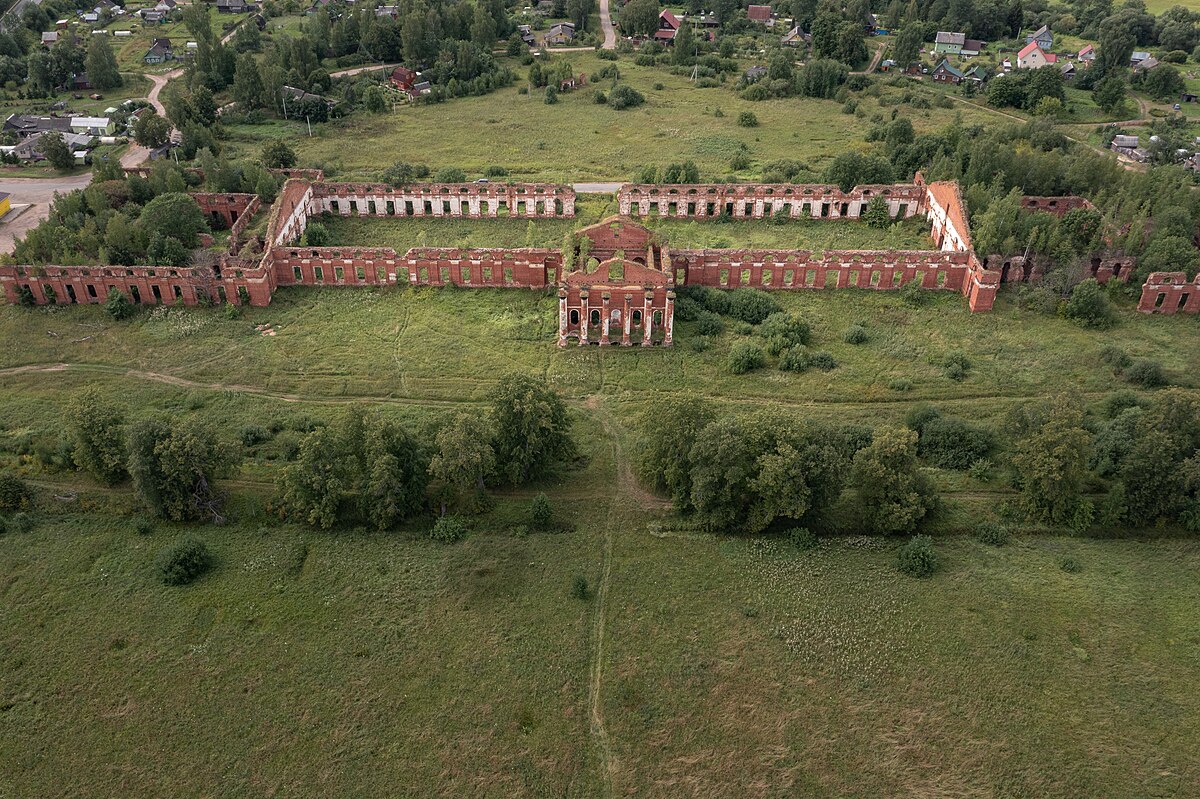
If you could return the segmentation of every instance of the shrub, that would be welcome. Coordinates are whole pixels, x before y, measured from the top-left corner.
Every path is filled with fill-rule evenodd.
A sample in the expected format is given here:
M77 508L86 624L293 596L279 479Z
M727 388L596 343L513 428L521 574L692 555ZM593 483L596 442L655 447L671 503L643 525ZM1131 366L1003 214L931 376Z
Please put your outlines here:
M739 126L748 128L757 127L759 123L755 114L750 111L744 111L738 114L737 123Z
M897 567L900 572L913 577L922 578L927 578L933 575L938 567L938 558L931 539L928 535L915 535L898 550Z
M911 390L913 386L912 380L905 378L894 378L888 381L888 389L897 392L906 392Z
M733 331L735 334L745 336L753 333L753 327L750 323L742 321L737 321L733 326Z
M837 368L838 364L830 352L823 351L814 352L810 357L810 365L815 368L825 371L830 371Z
M755 344L746 341L735 344L730 353L728 364L730 371L734 374L742 374L765 366L766 356L762 348Z
M639 92L626 85L621 85L612 89L608 95L608 105L615 110L622 110L633 107L640 106L645 100L644 96Z
M534 499L531 504L530 511L530 527L536 530L546 531L553 525L553 509L548 499L544 493L539 493Z
M784 351L780 357L778 364L779 371L804 372L809 368L810 364L808 352L806 348L802 346L795 346Z
M1001 546L1005 545L1009 542L1010 538L1009 532L1006 528L995 522L986 521L979 524L976 529L976 536L982 543L993 546Z
M899 295L904 302L913 306L920 306L925 304L929 298L929 294L921 287L921 281L917 279L913 279L903 284L898 291Z
M719 335L723 332L724 326L721 317L717 314L707 310L701 310L696 315L696 332L703 336L715 336Z
M137 308L117 287L111 287L108 293L105 304L105 310L112 318L119 321L128 319L136 313Z
M1106 345L1100 349L1100 356L1101 360L1112 368L1114 372L1119 374L1131 365L1132 360L1121 348L1111 345Z
M430 538L441 543L453 543L463 539L468 535L468 530L464 522L456 516L447 515L437 519L430 533Z
M1127 381L1146 388L1152 388L1166 385L1167 381L1164 371L1160 363L1146 359L1137 359L1124 371L1124 377Z
M134 520L133 526L136 533L145 536L152 534L155 529L155 522L151 517L141 516Z
M558 101L558 94L555 88L551 86L545 88L544 104L556 104Z
M243 445L247 447L251 447L269 440L270 434L266 429L258 425L248 425L243 427L240 433L240 439Z
M7 532L17 534L28 533L34 528L35 523L34 517L30 514L25 512L20 512L13 515L8 521L6 525Z
M733 291L729 296L729 314L738 319L754 324L759 324L763 322L772 314L782 310L778 302L768 293L753 288L740 288Z
M986 457L994 445L994 438L990 431L959 419L934 418L925 422L919 431L918 454L934 465L945 469L965 470L975 462Z
M1078 559L1071 557L1067 557L1061 561L1060 566L1063 572L1072 573L1077 573L1082 570L1082 564Z
M815 548L818 544L817 538L808 528L802 527L794 527L787 531L787 537L790 543L798 549L803 551L807 551Z
M572 597L585 602L590 596L590 590L587 579L582 575L575 575L572 581L570 592Z
M31 505L32 497L32 492L24 481L13 475L5 474L0 476L0 512L10 512L23 510Z
M191 582L208 570L211 565L211 557L205 544L197 538L190 536L185 536L159 552L156 561L156 568L160 578L166 585L183 585Z
M779 351L784 348L808 343L811 336L810 326L797 315L780 312L774 312L767 316L759 326L758 331L760 335L769 340L778 338L782 341L784 346Z
M967 471L969 476L973 479L982 482L987 480L991 472L993 464L991 460L987 458L981 458L971 463Z
M856 345L862 344L868 341L869 336L865 328L861 324L857 324L850 327L843 336L845 342L849 344Z
M1075 286L1069 299L1063 307L1063 316L1082 326L1092 328L1106 328L1112 325L1115 317L1105 289L1092 277Z
M707 336L699 336L690 340L690 347L694 352L701 353L710 349L712 345L711 339Z

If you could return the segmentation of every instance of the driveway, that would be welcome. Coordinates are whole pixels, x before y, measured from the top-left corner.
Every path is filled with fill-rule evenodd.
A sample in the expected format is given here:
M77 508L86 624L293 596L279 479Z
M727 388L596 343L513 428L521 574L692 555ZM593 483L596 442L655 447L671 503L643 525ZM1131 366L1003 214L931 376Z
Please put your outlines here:
M600 0L600 8L599 12L604 38L602 49L609 50L614 50L616 46L616 36L610 13L610 0Z

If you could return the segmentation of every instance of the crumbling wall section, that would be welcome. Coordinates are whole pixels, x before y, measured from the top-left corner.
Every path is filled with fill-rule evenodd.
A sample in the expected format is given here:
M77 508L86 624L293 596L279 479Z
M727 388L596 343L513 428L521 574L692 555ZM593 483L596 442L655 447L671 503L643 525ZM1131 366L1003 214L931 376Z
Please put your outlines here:
M1200 275L1189 281L1185 272L1155 272L1150 274L1143 286L1142 294L1138 307L1139 311L1146 313L1174 314L1178 313L1193 314L1200 313Z
M919 184L861 185L843 193L837 186L813 184L624 184L618 192L619 213L624 216L643 217L708 218L723 217L759 219L774 216L820 219L858 219L873 199L881 196L887 203L892 218L909 218L924 212L925 188Z

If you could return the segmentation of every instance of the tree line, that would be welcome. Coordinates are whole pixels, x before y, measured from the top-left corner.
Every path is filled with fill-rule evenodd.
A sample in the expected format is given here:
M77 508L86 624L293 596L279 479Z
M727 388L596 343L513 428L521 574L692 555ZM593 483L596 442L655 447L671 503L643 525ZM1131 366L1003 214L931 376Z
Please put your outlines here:
M489 394L487 412L462 413L440 421L432 430L418 431L365 407L350 407L334 423L313 425L279 475L271 509L282 519L326 530L345 525L367 525L380 530L392 529L421 515L445 516L487 508L489 486L523 485L546 477L577 457L569 413L561 397L541 379L516 374L503 377ZM233 473L238 463L236 448L202 420L155 417L129 421L123 408L90 388L73 397L66 409L71 463L106 486L129 482L146 510L158 517L175 521L224 521L224 497L216 481Z

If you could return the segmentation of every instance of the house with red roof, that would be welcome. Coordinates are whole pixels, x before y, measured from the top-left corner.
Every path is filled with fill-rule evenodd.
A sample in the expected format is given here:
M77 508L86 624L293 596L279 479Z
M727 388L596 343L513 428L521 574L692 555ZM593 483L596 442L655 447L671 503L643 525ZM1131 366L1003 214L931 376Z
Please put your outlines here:
M1080 62L1089 63L1095 60L1096 56L1095 46L1088 44L1079 51L1077 57Z
M1054 64L1058 61L1055 54L1047 52L1035 41L1029 43L1018 52L1017 69L1034 69Z
M654 32L653 37L655 40L667 43L673 42L676 35L682 24L680 20L670 11L665 9L660 12L658 24L658 29Z
M767 5L750 5L747 9L747 16L751 21L770 26L773 21L773 15L771 6Z

